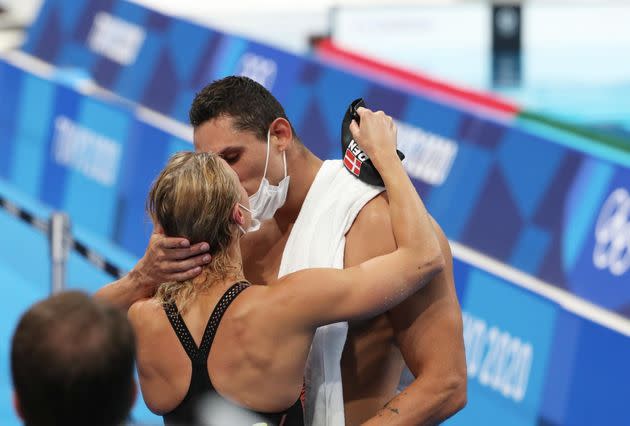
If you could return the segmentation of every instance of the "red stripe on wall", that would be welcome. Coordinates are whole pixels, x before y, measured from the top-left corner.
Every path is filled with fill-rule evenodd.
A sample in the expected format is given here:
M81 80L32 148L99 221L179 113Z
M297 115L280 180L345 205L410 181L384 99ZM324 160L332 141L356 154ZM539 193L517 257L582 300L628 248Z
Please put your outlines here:
M494 97L490 95L456 87L422 75L418 73L408 71L336 46L330 39L323 39L314 46L317 56L322 60L334 63L344 68L374 77L381 80L403 86L404 88L431 94L439 98L465 105L474 108L479 108L502 115L514 116L519 113L520 108L503 100Z

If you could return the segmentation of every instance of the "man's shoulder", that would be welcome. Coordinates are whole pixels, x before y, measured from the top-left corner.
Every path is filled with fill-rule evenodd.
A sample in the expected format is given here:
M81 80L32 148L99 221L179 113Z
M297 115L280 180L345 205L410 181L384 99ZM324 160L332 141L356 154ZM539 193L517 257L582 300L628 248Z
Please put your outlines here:
M391 220L387 198L385 194L380 194L368 202L359 213L356 218L346 236L345 267L353 266L374 257L389 253L396 249L396 244L392 229Z
M360 228L372 229L376 227L381 228L385 227L391 229L391 221L388 200L385 193L381 193L370 200L365 205L359 212L350 230Z
M393 237L392 225L387 194L383 192L368 202L358 214L348 233L347 237L352 237L351 233L358 235L368 234L366 235L391 234ZM442 229L435 219L429 214L430 220L439 242L448 241Z

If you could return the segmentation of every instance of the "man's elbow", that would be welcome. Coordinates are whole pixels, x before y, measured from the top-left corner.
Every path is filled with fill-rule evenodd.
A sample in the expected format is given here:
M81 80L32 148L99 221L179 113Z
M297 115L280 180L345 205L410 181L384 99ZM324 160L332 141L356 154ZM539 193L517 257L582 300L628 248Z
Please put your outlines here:
M428 282L434 277L442 272L446 267L446 262L444 257L441 251L438 251L430 255L423 264L418 267L419 277L423 282Z
M435 240L430 242L424 242L423 253L420 258L426 259L425 268L429 275L432 277L442 272L447 266L447 260L446 256L451 253L445 251L439 238L435 238ZM451 250L448 246L448 242L446 241L447 249Z
M446 382L446 391L447 395L446 400L446 404L444 404L444 409L443 418L448 418L460 411L467 405L467 376L465 372L464 374L453 374Z
M435 274L441 273L446 267L446 260L441 251L440 251L436 253L435 252L432 263L434 268Z

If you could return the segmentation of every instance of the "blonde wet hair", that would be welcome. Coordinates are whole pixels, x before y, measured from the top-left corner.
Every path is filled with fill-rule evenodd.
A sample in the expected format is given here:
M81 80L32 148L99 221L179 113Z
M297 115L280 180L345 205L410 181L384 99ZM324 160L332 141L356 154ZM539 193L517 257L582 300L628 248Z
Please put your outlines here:
M154 223L162 227L166 236L187 238L191 244L206 242L210 245L211 262L203 268L201 276L188 280L177 282L167 282L160 285L154 297L163 304L175 302L180 310L199 293L208 288L213 281L235 276L239 273L240 267L235 260L231 258L228 249L232 240L239 231L237 225L232 219L233 206L239 201L239 187L217 155L212 153L182 152L173 155L153 184L147 200L147 210Z

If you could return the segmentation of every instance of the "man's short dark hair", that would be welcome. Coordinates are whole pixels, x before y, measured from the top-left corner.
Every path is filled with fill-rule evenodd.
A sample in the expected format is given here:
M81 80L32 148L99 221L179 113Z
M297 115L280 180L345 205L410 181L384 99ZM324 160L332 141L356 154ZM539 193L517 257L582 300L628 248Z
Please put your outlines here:
M263 86L250 78L241 76L230 76L211 83L204 87L195 97L189 112L190 123L193 127L197 127L206 122L222 116L231 117L236 130L253 132L260 139L266 141L267 132L272 122L278 118L283 118L289 121L284 109L277 99ZM292 126L293 136L297 139L295 132Z
M116 308L97 302L82 292L72 291L53 296L32 306L21 318L12 340L11 365L13 383L22 416L26 425L113 425L122 423L128 415L134 400L135 390L134 375L135 347L133 331L124 313Z

